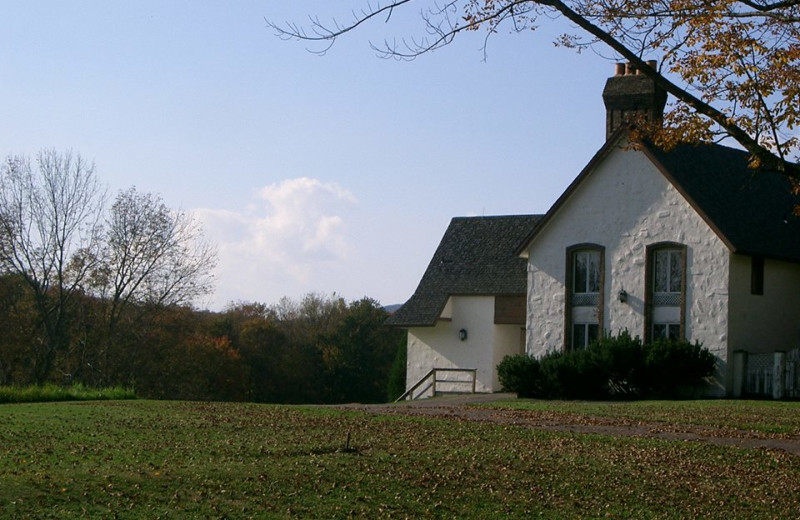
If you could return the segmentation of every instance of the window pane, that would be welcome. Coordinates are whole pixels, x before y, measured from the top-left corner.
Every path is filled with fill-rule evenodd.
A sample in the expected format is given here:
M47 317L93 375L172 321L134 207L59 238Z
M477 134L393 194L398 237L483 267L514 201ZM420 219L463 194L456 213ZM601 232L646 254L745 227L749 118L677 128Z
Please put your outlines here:
M668 338L672 340L678 340L680 337L680 326L677 324L669 324L668 327Z
M670 275L669 292L680 292L682 284L682 253L679 251L672 251L669 256L670 260Z
M574 254L574 272L573 293L599 293L600 285L600 251L582 251Z
M751 294L756 295L764 295L764 258L762 257L753 256L751 259Z
M579 252L574 254L574 261L575 265L574 272L574 284L573 291L576 293L585 293L587 285L587 260L585 252Z
M654 255L654 292L667 292L668 282L668 251L656 251Z
M599 333L599 324L587 324L587 346L598 339Z
M586 324L573 324L572 348L575 350L584 349L586 346Z
M595 293L599 293L600 287L600 251L591 251L586 253L588 257L588 272L587 276L588 280L588 292Z
M653 324L653 338L654 340L666 338L666 332L667 324Z
M663 250L654 252L653 267L653 291L659 293L680 293L682 288L683 267L682 256L682 251L676 250Z

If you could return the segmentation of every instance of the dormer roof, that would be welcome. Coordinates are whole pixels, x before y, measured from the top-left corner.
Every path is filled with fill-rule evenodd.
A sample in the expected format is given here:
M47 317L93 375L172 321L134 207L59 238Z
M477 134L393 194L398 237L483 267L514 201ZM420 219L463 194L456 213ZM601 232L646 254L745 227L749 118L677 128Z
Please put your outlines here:
M526 262L515 254L516 245L538 224L543 215L512 215L514 216L458 217L452 219L423 276L413 296L386 321L388 325L406 327L435 325L451 295L525 295L527 279Z

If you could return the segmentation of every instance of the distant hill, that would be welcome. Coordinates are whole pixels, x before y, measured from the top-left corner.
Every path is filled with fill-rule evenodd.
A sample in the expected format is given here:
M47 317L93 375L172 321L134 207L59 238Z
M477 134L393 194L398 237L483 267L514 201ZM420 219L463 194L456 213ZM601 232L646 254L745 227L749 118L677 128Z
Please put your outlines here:
M383 306L383 309L387 312L391 314L392 314L398 310L402 305L403 304L391 304L393 305L389 305Z

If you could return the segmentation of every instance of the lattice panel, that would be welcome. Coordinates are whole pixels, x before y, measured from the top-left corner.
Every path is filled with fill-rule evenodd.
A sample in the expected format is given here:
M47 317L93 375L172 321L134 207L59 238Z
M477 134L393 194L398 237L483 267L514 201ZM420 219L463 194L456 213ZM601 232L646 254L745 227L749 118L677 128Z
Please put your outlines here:
M768 396L772 396L772 387L774 358L774 354L756 354L750 353L747 358L747 393L751 395Z
M598 293L573 293L571 302L573 307L578 306L598 306L600 301L600 297Z
M681 293L653 293L653 304L656 306L680 306L681 300Z

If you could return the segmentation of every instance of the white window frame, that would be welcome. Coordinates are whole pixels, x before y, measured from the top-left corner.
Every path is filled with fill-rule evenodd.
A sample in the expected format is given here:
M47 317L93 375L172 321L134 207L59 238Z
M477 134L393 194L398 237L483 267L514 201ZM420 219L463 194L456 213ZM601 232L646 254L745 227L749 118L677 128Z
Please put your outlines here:
M646 341L667 337L675 339L681 339L685 338L686 306L686 294L688 271L688 248L683 244L670 242L647 245L646 308L646 318L645 337ZM660 280L658 276L659 267L664 271ZM679 274L680 278L676 280L675 273Z
M603 295L604 291L605 247L598 244L584 243L567 247L565 288L566 292L564 323L564 348L567 350L584 348L601 335L603 330L604 310ZM573 338L576 326L582 326L581 333L582 338ZM596 327L596 333L589 334L590 327Z
M595 322L588 323L584 322L572 324L572 344L571 346L572 350L581 350L587 348L595 341L599 338L599 324ZM580 327L581 328L580 337L576 333L576 329ZM595 327L594 335L590 332L591 327Z
M670 322L654 322L652 325L651 338L652 340L667 339L672 339L676 340L680 339L680 323ZM657 327L664 327L663 333L659 332L656 332Z

